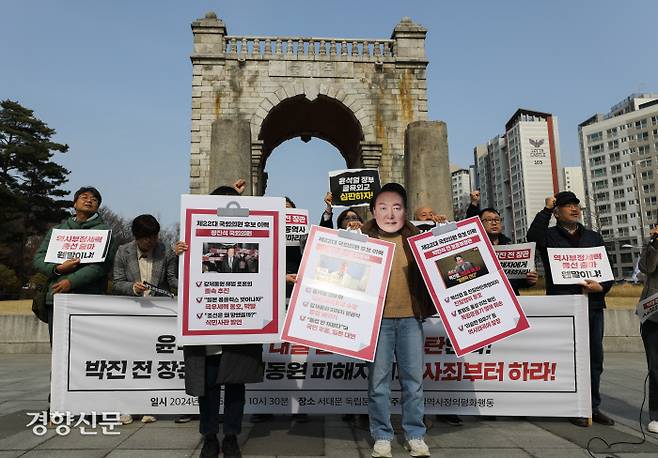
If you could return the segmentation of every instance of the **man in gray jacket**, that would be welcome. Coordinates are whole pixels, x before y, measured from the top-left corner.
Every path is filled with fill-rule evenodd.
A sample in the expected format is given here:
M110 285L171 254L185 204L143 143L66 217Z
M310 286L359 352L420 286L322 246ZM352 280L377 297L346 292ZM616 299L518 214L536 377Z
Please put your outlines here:
M116 255L113 272L113 292L120 295L132 296L163 295L177 289L177 257L172 248L168 248L159 239L160 226L156 218L151 215L145 214L137 217L132 222L131 229L135 240L119 247ZM163 291L159 293L151 290L147 284L155 285Z

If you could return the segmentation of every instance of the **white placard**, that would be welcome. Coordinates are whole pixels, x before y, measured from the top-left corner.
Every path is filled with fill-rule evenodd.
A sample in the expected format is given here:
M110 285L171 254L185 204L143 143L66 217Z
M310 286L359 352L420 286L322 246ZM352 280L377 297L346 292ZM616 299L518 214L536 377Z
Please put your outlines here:
M553 284L585 284L584 280L593 280L597 282L614 281L614 277L605 247L599 246L600 247L578 248L547 248L548 255Z
M45 262L50 263L61 264L69 259L80 259L80 263L98 263L104 261L107 253L111 236L111 230L101 230L83 229L79 230L69 229L53 229L45 258Z
M456 354L439 319L427 319L424 324L424 389L426 414L494 415L567 417L591 417L590 397L587 298L582 295L571 296L534 296L518 298L531 325L530 329L460 358ZM55 296L51 389L51 410L58 412L117 412L148 414L198 414L197 399L184 393L183 356L176 340L176 301L165 298L142 298L59 294ZM264 345L265 382L247 385L245 413L289 413L330 414L367 412L367 362L293 344L279 342ZM396 378L392 385L392 412L400 413L400 389Z
M313 225L305 249L288 309L281 337L282 340L373 362L375 355L395 244L348 231L330 229Z
M639 317L642 324L648 319L655 316L656 312L658 312L658 293L657 293L639 302L636 308L636 313Z
M496 256L508 279L526 279L528 272L535 270L535 242L528 242L530 243L502 245L494 245L493 247L496 252Z
M286 246L300 246L300 240L309 233L309 215L308 210L293 208L286 208Z
M409 242L433 301L439 312L458 355L463 355L527 329L528 324L507 277L503 273L489 239L478 217L473 217L456 223L411 237Z
M210 196L183 195L181 201L181 237L189 246L179 263L179 329L182 345L247 343L263 343L277 341L285 312L285 202L283 198L264 197Z

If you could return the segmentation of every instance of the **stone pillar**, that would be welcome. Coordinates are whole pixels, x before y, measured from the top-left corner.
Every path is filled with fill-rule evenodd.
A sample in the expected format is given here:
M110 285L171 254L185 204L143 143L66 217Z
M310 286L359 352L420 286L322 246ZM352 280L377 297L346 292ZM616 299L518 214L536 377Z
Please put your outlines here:
M413 213L419 206L431 206L436 213L445 214L449 219L453 219L451 179L449 164L447 136L447 125L441 121L416 121L408 125L405 134L405 181L408 194L408 210Z
M201 57L205 55L211 55L215 57L223 55L225 50L224 39L227 33L226 27L223 21L217 18L216 12L208 12L204 18L196 20L191 24L194 40L193 56L197 57Z
M244 195L252 195L251 141L251 129L248 121L235 117L229 118L221 117L212 123L209 169L209 192L222 185L231 185L238 179L243 178L248 182Z

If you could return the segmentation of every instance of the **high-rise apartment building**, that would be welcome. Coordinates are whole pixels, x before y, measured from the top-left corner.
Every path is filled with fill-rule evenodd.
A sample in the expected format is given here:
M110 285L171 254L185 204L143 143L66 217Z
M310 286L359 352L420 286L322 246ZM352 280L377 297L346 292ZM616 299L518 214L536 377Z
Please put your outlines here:
M474 151L476 178L481 194L481 207L494 206L502 215L505 232L517 243L525 241L527 230L537 212L544 208L545 198L558 192L561 179L559 175L559 140L557 118L549 113L520 109L505 124L505 135L493 137L486 145L477 145Z
M454 170L451 173L452 187L452 198L454 219L459 220L464 219L467 207L470 203L470 194L472 190L471 172L470 169L463 169L459 168Z
M657 195L658 179L658 93L648 94L633 94L612 107L608 114L596 114L579 125L579 136L588 210L586 216L588 224L600 231L606 243L616 278L629 279L632 275L636 261L651 227L657 223L658 213Z

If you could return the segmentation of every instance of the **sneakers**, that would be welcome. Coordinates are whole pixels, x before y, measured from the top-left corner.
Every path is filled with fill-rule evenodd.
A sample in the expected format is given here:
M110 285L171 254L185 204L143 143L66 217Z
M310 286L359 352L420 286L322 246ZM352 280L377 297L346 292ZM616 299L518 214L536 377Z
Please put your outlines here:
M392 458L391 445L391 441L387 440L377 440L374 444L371 455L374 458Z
M237 438L235 434L228 434L230 435L225 435L222 442L222 446L224 458L241 458L241 453L238 442L237 443Z
M122 414L124 415L120 415L119 420L123 425L127 425L132 423L133 421L132 415L128 414Z
M409 452L410 456L415 457L430 457L430 452L429 448L422 438L420 439L414 439L408 440L405 444L405 449Z
M209 434L204 436L204 441L203 446L200 453L200 458L218 458L220 450L219 442L216 434Z
M654 420L650 422L647 427L648 431L654 433L658 433L658 421L656 420Z
M157 418L153 416L149 415L143 415L141 419L141 422L144 423L152 423L157 421Z

